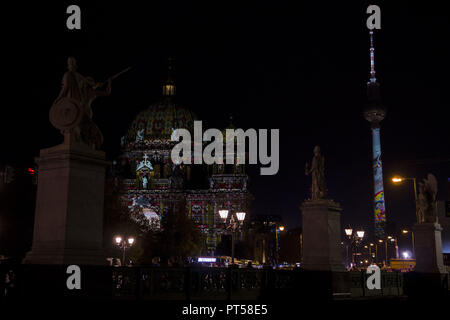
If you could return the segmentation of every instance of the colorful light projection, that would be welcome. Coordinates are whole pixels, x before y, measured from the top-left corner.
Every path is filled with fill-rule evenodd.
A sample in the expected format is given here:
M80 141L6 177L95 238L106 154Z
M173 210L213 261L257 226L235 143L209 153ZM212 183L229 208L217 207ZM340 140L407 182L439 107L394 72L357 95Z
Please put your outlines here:
M380 128L372 128L373 155L373 163L374 185L374 204L375 226L375 235L380 238L384 237L384 229L386 221L385 203L384 196L383 174L382 171L381 150L380 135Z

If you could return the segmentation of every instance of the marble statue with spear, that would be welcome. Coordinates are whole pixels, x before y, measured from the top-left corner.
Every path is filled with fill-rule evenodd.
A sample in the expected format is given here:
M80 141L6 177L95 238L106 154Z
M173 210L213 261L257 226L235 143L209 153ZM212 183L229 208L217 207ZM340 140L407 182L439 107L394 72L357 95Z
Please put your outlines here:
M86 77L77 72L77 64L75 58L69 56L68 61L68 69L65 73L62 80L62 87L60 93L54 102L50 110L49 118L51 123L63 133L65 143L83 143L96 150L103 143L103 137L100 130L92 119L92 111L91 104L98 96L109 96L111 92L111 84L114 79L131 69L131 66L109 78L104 82L97 82L91 77Z

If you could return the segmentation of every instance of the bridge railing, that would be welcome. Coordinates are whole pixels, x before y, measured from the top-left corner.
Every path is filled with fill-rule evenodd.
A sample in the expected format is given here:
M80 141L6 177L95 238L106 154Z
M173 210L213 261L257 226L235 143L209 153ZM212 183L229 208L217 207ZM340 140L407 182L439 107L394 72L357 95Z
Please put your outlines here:
M350 271L350 291L352 297L385 296L401 296L405 293L403 292L404 280L404 274L398 271L392 272L381 271L380 278L381 289L369 289L367 285L367 281L371 274L367 274L366 270L362 270L360 271Z
M249 268L167 267L117 267L81 266L82 291L68 290L66 286L67 275L65 266L9 265L0 265L0 298L9 297L23 297L52 295L59 296L127 300L215 300L244 299L250 300L259 299L281 299L295 295L314 296L328 298L332 297L331 283L333 278L330 274L322 272L306 271L298 269L290 270L259 269ZM365 272L353 271L346 274L347 284L352 297L364 297L376 295L389 296L396 296L403 295L404 280L403 274L395 272L381 272L381 290L368 290L366 285L368 276Z

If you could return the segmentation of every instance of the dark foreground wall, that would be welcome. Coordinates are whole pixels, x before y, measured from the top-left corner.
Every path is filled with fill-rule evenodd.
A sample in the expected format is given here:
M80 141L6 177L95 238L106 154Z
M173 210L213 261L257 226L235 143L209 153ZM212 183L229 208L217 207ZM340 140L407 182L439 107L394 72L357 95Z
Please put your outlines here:
M69 276L66 272L67 266L43 265L0 265L0 299L31 299L40 298L112 300L259 300L276 301L297 299L310 300L356 299L364 297L389 297L409 295L416 296L424 290L431 290L437 294L444 295L448 292L448 276L440 279L433 278L433 286L428 285L430 279L414 273L404 274L396 272L381 272L381 290L368 290L366 286L367 274L363 272L349 272L341 279L346 279L349 293L337 295L333 295L333 280L337 277L327 272L306 271L301 269L287 270L277 270L271 269L187 267L182 268L140 267L81 266L81 290L69 290L65 284Z

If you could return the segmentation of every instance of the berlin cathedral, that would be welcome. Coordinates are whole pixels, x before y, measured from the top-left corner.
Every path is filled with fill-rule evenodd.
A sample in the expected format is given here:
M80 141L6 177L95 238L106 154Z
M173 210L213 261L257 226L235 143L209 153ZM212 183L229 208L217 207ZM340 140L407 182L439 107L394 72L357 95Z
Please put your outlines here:
M208 252L214 252L225 227L217 210L226 209L231 213L240 212L248 212L252 197L247 187L248 177L246 173L244 164L238 164L230 165L226 164L200 165L175 165L171 160L170 153L177 141L171 141L171 135L174 129L181 128L187 129L193 134L194 120L199 120L193 112L177 103L176 89L171 66L169 62L168 80L162 85L162 94L161 99L140 112L131 124L126 135L121 138L121 154L115 163L115 172L119 172L123 182L121 196L131 213L138 208L155 228L159 228L161 219L167 211L176 201L185 200L187 213L196 223L206 237L206 245ZM230 118L229 128L234 128Z

